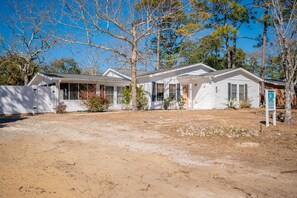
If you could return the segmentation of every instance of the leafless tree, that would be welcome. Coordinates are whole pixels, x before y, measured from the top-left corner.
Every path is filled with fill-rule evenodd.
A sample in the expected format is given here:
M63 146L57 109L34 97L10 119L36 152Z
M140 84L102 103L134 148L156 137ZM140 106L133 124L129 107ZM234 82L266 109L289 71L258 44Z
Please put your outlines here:
M273 22L277 37L279 51L281 58L281 65L285 74L285 107L286 111L285 116L285 120L286 124L290 124L292 119L291 108L292 96L294 93L294 87L296 83L297 63L297 55L296 51L297 47L296 48L297 42L297 0L270 0L271 4L270 6L272 11L273 17Z
M42 54L50 49L51 46L55 45L56 42L50 36L51 31L48 27L46 32L42 30L44 30L47 24L49 13L49 8L42 9L40 5L26 2L20 3L17 1L12 1L8 6L9 9L11 9L12 15L3 19L11 32L11 39L4 43L4 47L8 55L15 57L15 63L19 68L23 76L25 86L29 83L30 78L34 75L34 72L39 65L35 63L40 63L42 60Z
M67 1L65 0L61 6L62 9L58 17L56 13L53 17L57 26L67 28L68 33L71 29L72 35L65 36L57 35L56 37L68 43L87 45L112 53L123 60L129 62L131 69L132 99L132 109L137 111L136 86L136 70L137 64L142 58L141 53L144 48L140 44L140 40L149 35L154 27L156 19L154 18L156 10L158 10L158 6L143 6L136 0L128 0L124 1L112 0L88 0L84 1L78 0ZM159 1L161 5L163 0Z

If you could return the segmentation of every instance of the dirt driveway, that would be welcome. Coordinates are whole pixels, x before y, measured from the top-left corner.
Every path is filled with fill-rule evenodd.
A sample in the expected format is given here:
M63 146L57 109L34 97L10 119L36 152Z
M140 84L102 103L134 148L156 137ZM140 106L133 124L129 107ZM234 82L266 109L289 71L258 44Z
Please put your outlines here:
M259 122L265 119L264 110L214 110L212 111L160 111L136 112L79 113L14 117L0 117L0 197L168 197L172 198L177 197L297 197L297 125L296 120L289 128L279 121L276 127L263 127L261 132ZM292 116L296 118L297 112Z

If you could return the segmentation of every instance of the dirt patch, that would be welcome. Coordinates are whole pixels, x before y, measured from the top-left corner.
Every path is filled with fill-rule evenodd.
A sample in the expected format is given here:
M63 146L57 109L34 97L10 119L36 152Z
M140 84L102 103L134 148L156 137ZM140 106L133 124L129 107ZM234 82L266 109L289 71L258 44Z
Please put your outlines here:
M297 125L296 121L289 127L282 123L278 122L276 127L260 128L260 123L265 117L264 110L244 110L236 111L223 110L219 111L155 111L143 112L79 113L56 115L44 115L20 117L10 120L5 117L5 122L0 129L0 196L7 197L296 197L297 176L296 172L297 162ZM293 117L297 116L294 110Z

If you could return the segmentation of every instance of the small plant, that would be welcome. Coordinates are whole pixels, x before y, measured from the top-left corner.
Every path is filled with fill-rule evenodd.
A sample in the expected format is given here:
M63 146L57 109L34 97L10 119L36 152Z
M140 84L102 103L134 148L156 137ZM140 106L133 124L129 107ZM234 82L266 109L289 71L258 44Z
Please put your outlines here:
M169 98L164 99L163 104L163 108L166 110L168 110L169 106L170 108L171 103L174 99L171 97L167 97Z
M237 105L236 99L232 98L231 98L227 100L227 103L225 103L226 107L230 109L236 109L236 105Z
M184 106L186 102L186 99L181 96L177 101L178 103L178 109L180 110L184 109Z
M109 106L109 101L103 97L95 95L92 96L86 100L83 101L84 105L87 107L88 111L93 112L102 112L107 110Z
M251 105L251 100L250 99L246 99L248 100L241 101L239 106L241 107L239 108L251 108L252 104Z
M138 86L140 87L137 87L137 106L138 110L143 110L147 108L148 104L148 100L142 86ZM123 92L123 104L128 107L129 106L131 105L132 93L132 87L130 86L126 88L125 88Z
M66 105L61 103L60 104L56 106L56 113L60 113L58 114L62 113L65 113L66 111Z

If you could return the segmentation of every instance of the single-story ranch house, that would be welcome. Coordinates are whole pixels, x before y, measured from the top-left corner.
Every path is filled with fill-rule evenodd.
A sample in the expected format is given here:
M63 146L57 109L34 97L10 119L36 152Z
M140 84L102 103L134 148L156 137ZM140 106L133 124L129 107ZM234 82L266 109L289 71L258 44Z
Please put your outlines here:
M162 109L163 100L169 97L173 97L177 102L182 96L184 99L184 107L187 109L221 109L226 108L227 99L234 99L238 104L242 101L250 100L253 108L259 108L259 82L261 79L253 74L241 68L218 70L218 71L204 64L201 63L177 68L160 70L151 72L137 71L137 84L142 86L148 97L148 109ZM55 101L53 106L62 103L66 104L68 112L75 111L85 110L79 96L81 91L94 92L99 95L106 97L111 103L110 109L123 109L122 98L122 92L125 87L130 85L131 79L130 70L122 69L114 69L110 68L101 75L84 75L62 74L39 73L33 78L29 84L31 86L54 86Z

